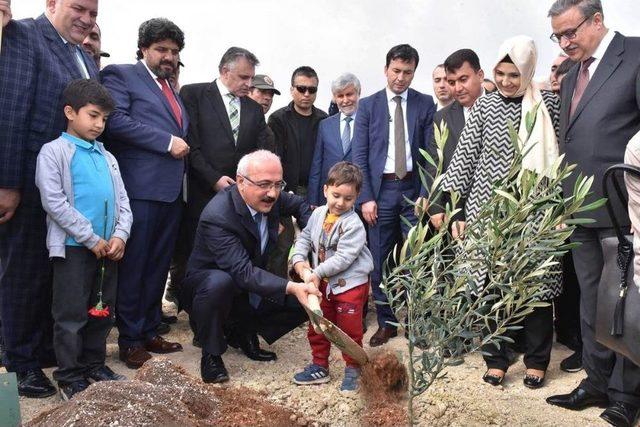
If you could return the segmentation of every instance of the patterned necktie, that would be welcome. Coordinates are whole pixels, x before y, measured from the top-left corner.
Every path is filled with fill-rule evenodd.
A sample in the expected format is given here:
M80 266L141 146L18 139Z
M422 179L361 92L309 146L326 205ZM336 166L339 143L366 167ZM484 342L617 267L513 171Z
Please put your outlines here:
M576 85L574 95L571 103L570 116L572 116L576 110L579 103L585 91L590 79L589 67L593 62L596 58L591 57L583 62L582 61Z
M402 179L407 175L406 159L406 155L404 123L403 111L401 101L402 103L402 96L396 96L392 99L396 102L396 106L394 118L394 134L395 156L395 173L398 179Z
M345 123L344 129L341 136L343 152L343 155L347 153L350 147L351 143L351 133L350 122L354 119L350 116L346 116L344 119Z
M229 97L229 118L234 139L237 144L239 129L239 112L235 100L237 99L234 94L230 93L226 95Z
M168 82L164 79L157 78L157 81L160 83L163 93L167 99L171 107L173 113L180 127L182 127L181 109L177 101L173 92L167 83Z
M74 58L75 62L79 69L80 73L85 79L89 79L90 77L82 56L81 52L79 50L79 46L71 44L72 43L67 43L67 46L71 53L73 58Z

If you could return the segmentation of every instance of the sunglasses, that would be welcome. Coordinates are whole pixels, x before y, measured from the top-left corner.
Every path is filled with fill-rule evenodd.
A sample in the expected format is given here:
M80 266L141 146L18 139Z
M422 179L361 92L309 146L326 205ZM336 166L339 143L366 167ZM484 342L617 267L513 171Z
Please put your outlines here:
M294 86L297 91L301 94L303 94L307 92L310 94L314 94L317 93L318 88L315 86L307 86L297 85L299 86Z

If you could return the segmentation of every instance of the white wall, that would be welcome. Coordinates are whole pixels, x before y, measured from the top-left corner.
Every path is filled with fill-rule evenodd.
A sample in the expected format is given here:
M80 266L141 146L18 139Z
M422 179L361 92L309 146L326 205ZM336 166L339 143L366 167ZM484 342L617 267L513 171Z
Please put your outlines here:
M413 87L427 93L432 93L430 77L433 67L458 48L466 47L474 49L479 55L486 72L490 73L498 46L505 38L518 34L528 34L536 40L539 51L538 78L544 77L559 48L547 38L551 31L549 20L545 15L552 0L241 0L219 1L191 0L101 0L98 20L103 32L103 49L111 53L111 58L103 58L103 64L133 62L135 58L138 25L145 20L154 17L167 17L182 28L186 36L186 46L181 56L186 66L182 71L181 84L213 80L217 75L217 66L222 53L231 45L244 47L255 53L262 62L256 72L269 74L283 94L274 100L274 109L289 103L289 81L292 70L299 65L311 65L320 75L320 89L316 106L326 110L330 97L330 81L342 72L353 71L361 80L365 95L380 89L385 85L383 70L386 52L394 45L407 42L417 48L421 57ZM603 0L606 25L627 35L640 35L637 26L640 16L637 0ZM37 16L44 10L45 0L13 0L14 18Z

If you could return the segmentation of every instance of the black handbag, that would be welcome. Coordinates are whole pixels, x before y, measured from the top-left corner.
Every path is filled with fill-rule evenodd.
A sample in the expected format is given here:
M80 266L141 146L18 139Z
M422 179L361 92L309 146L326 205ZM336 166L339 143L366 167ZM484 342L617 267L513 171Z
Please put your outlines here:
M627 197L616 176L616 172L624 172L640 179L640 168L624 164L619 164L609 167L603 176L603 193L607 200L606 205L616 236L606 238L601 241L604 258L604 266L598 290L596 326L596 339L599 343L624 356L640 367L640 291L633 281L634 270L633 265L634 255L632 236L625 236L614 213L612 201L609 196L608 185L612 184L619 202L627 206Z

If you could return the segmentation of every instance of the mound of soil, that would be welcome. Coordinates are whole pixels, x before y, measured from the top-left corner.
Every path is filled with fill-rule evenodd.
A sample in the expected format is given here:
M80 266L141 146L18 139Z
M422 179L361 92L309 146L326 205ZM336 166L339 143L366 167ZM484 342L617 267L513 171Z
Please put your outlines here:
M406 404L408 381L407 369L397 355L390 351L379 351L369 356L369 362L363 366L362 383L367 409L362 417L362 424L369 426L390 426L407 425L408 421L406 409Z
M130 426L175 426L184 427L249 425L254 426L285 426L308 425L310 421L291 410L268 402L263 394L244 388L223 387L206 384L190 375L181 367L164 358L152 358L137 373L135 379L130 381L100 382L94 384L71 400L42 413L25 425L30 426L86 426L107 425Z

